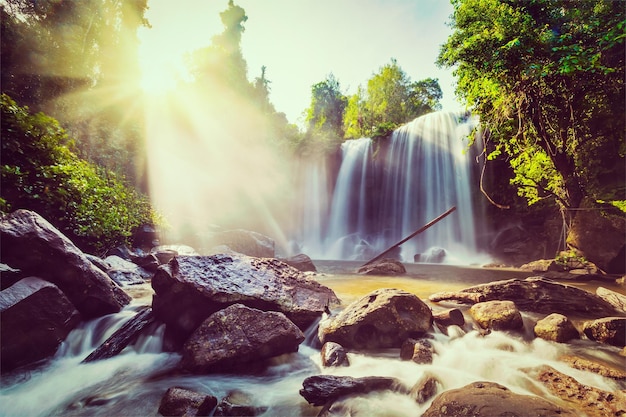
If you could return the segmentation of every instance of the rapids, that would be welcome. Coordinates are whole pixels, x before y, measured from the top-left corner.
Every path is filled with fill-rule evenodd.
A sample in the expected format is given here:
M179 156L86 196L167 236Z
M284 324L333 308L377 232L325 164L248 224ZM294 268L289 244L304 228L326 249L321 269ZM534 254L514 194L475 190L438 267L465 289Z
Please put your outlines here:
M399 349L370 352L352 352L348 353L351 366L339 368L322 368L315 327L308 330L306 340L296 353L275 357L265 371L249 375L235 374L189 375L174 371L179 355L161 351L163 326L153 326L150 332L114 358L83 364L83 359L136 312L140 306L150 303L150 286L133 287L134 302L121 312L84 323L70 334L53 359L38 367L3 375L0 391L0 416L156 416L161 397L169 387L179 386L214 395L220 400L231 390L243 390L251 395L256 405L269 407L263 416L316 416L322 407L312 407L298 394L305 377L322 373L355 376L394 376L411 388L426 372L435 375L441 382L438 391L460 387L474 381L491 381L500 383L517 393L538 395L559 402L522 370L543 364L547 364L585 384L609 391L626 388L623 384L588 372L576 370L557 360L562 354L573 353L599 359L622 368L625 359L617 355L618 349L584 340L569 344L559 344L531 338L532 326L538 315L524 314L526 334L516 334L496 331L483 337L469 325L450 328L447 335L436 331L432 341L436 353L432 364L422 365L399 360ZM334 289L345 305L373 289L387 287L406 289L424 299L433 292L458 289L479 283L529 275L518 271L417 264L407 264L408 274L402 277L365 277L352 274L356 263L320 261L315 263L321 272L316 277L321 283ZM419 405L406 396L392 393L372 393L347 402L346 406L354 416L420 416L431 403ZM435 310L444 307L432 305Z

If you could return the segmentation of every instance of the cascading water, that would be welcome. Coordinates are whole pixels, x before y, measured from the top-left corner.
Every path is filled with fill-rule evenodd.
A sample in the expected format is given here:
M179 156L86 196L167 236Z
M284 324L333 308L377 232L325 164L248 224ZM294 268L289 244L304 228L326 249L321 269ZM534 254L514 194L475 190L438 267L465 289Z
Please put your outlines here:
M302 250L313 258L322 259L366 260L389 247L453 206L458 207L454 214L402 246L402 259L411 262L418 253L420 262L477 263L476 210L472 196L472 148L468 147L467 138L477 122L465 114L437 112L420 117L396 130L389 139L376 143L368 138L345 141L341 148L342 158L331 199L326 209L319 207L320 197L314 194L305 196L310 202L304 205L318 207L317 214L328 213L326 219L316 219L317 229L310 229L310 216L302 237ZM312 186L310 181L305 189L315 193L329 193L328 189ZM319 178L315 173L307 180L320 184Z

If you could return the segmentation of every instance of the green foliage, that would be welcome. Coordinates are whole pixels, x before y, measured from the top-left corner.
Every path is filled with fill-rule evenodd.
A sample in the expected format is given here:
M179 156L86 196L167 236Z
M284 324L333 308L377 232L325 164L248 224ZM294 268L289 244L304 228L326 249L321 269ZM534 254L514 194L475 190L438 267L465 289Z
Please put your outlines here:
M442 47L438 60L439 65L454 67L458 81L457 92L479 115L497 152L508 157L517 177L513 181L530 204L549 194L563 207L577 207L585 195L596 197L616 193L624 177L625 131L624 46L625 10L622 3L609 0L591 0L583 2L560 0L530 0L521 2L509 0L453 0L454 12L452 20L453 33ZM617 199L624 199L623 186Z
M23 208L38 212L65 233L68 237L85 250L100 251L122 243L127 243L134 229L142 224L155 223L157 219L148 199L127 185L113 173L97 167L77 157L73 150L73 144L56 120L42 113L30 114L28 108L18 106L8 95L2 94L1 98L2 132L1 197L5 211Z
M349 98L344 118L345 137L354 138L374 135L374 133L386 130L392 125L396 127L408 122L421 115L440 109L439 101L443 96L437 80L429 78L418 82L412 82L409 76L401 69L396 60L392 59L390 64L384 66L368 80L366 91L360 87L356 94Z

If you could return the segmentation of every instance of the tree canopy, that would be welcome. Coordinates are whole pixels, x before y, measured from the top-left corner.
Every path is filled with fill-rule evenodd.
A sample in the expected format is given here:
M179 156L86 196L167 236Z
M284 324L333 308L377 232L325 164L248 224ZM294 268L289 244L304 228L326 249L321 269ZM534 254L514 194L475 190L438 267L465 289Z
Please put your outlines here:
M516 175L512 182L531 204L545 198L554 198L562 207L577 208L585 196L597 199L624 200L625 111L624 64L625 10L622 3L610 0L591 0L580 2L561 0L452 0L454 8L451 24L453 32L441 49L438 61L440 65L453 67L458 80L457 92L480 117L494 148L489 158L506 155Z

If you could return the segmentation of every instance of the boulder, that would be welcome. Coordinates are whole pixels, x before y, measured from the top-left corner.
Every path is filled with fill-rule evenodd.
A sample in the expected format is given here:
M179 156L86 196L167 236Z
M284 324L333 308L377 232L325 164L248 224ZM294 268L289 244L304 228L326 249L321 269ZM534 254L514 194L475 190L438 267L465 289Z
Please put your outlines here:
M592 199L584 199L581 205L570 225L567 241L568 246L576 250L587 259L606 272L611 273L626 273L625 242L624 237L626 233L626 217L623 212L612 207L602 210Z
M181 363L183 368L195 373L206 373L227 371L237 369L241 370L244 366L286 353L296 352L300 343L305 339L301 330L281 313L275 312L265 312L247 307L241 304L235 304L215 313L206 319L191 336L183 347Z
M428 331L432 324L432 314L430 308L415 295L398 289L379 289L352 303L339 314L320 324L318 334L321 342L334 341L349 349L371 349L400 347L407 338L416 337Z
M255 258L237 254L209 256L179 256L171 260L169 264L160 266L152 281L152 286L155 291L153 306L156 318L168 324L168 330L175 332L182 341L210 315L232 304L240 303L253 308L265 311L279 311L304 330L320 317L328 305L337 303L338 299L332 290L307 277L303 273L276 259Z
M427 402L434 397L437 392L439 387L443 384L433 375L429 373L427 373L410 389L409 396L415 399L418 404L423 404Z
M626 296L622 294L616 292L603 287L598 287L595 294L613 306L616 310L621 312L626 315Z
M275 243L273 239L256 232L240 229L229 230L212 233L208 238L207 247L226 246L235 252L254 257L267 258L273 258L275 255Z
M516 394L500 384L489 382L474 382L461 388L446 391L436 397L429 408L423 413L421 417L490 417L494 416L521 417L533 416L538 417L552 417L557 415L561 417L575 417L577 414L540 397Z
M449 301L454 300L466 303L471 303L498 300L512 300L520 310L549 314L554 313L584 315L592 317L604 317L618 314L613 306L598 296L573 286L562 284L540 277L530 277L523 280L517 279L499 281L473 286L457 292L446 292L430 295L429 300L433 302Z
M448 309L437 311L433 311L433 319L435 323L445 328L449 326L454 325L461 327L465 326L465 321L463 313L457 308Z
M592 372L605 377L618 380L626 380L626 370L619 368L612 364L607 363L571 355L560 356L559 360L566 363L573 368L580 370Z
M11 286L17 282L24 277L19 269L13 268L3 263L0 263L0 290L3 290Z
M489 301L475 304L469 310L471 316L482 329L501 330L518 330L523 328L523 320L520 312L512 301Z
M117 284L121 286L143 284L145 280L150 278L153 274L133 262L127 260L115 255L111 255L103 260L110 266L106 271L106 272L110 278L114 280Z
M236 390L228 393L228 395L221 400L217 406L213 416L257 416L262 414L267 411L267 407L255 405L250 395L240 390Z
M401 275L406 274L406 270L403 264L399 261L394 259L386 258L371 264L366 265L359 268L357 272L361 274L370 275L375 275L390 276Z
M402 360L411 360L416 363L421 364L428 364L432 363L435 351L433 345L428 340L424 339L414 340L416 339L407 339L402 345L400 351L400 356Z
M306 401L315 406L321 406L345 396L365 394L375 391L384 391L389 390L404 393L410 392L398 379L390 377L379 377L373 376L357 378L346 376L322 375L307 377L303 382L303 388L298 392Z
M61 342L65 339L69 332L79 324L81 320L80 314L58 287L51 283L35 277L29 277L21 280L10 287L0 292L0 326L2 342L0 360L2 372L9 371L23 365L44 359L54 354Z
M327 342L322 346L321 353L321 360L322 366L327 367L345 366L349 366L349 361L346 350L339 344L334 342Z
M527 271L538 272L545 272L552 271L561 272L567 270L561 264L557 263L555 259L540 259L521 265L520 269Z
M158 411L162 416L209 416L215 408L217 404L217 398L211 395L203 394L194 391L179 387L171 387L166 391L161 400Z
M287 258L281 260L291 266L303 272L316 272L317 270L310 257L304 254L297 254L297 255Z
M55 284L68 298L86 319L117 312L130 301L130 297L103 272L91 263L87 257L72 242L37 213L26 210L18 210L10 214L2 216L0 220L0 238L1 242L0 255L3 261L27 274L39 277Z
M626 410L626 396L623 392L617 391L609 392L590 386L582 384L572 377L562 373L547 365L543 365L526 371L546 387L551 394L571 404L575 405L577 411L581 411L587 415L597 417L611 417L623 415Z
M608 344L619 347L624 347L626 344L626 317L607 317L605 318L585 322L583 325L583 333L590 339L602 343Z
M561 314L553 313L537 322L534 328L534 333L536 336L545 340L563 343L573 339L578 339L580 336L578 331L567 317Z

